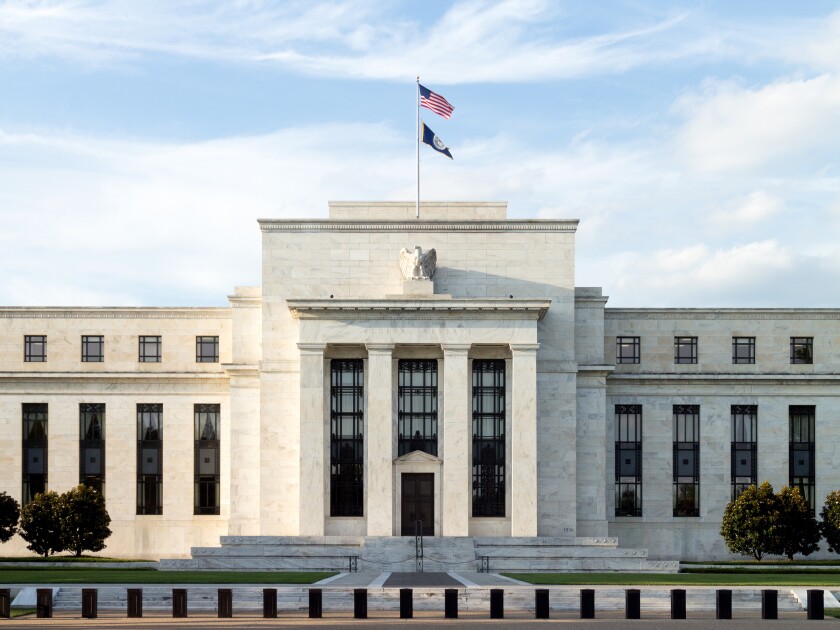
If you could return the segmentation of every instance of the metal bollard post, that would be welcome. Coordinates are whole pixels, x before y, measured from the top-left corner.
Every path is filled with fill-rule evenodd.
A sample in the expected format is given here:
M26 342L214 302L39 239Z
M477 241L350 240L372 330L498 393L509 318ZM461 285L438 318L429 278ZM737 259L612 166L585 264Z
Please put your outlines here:
M127 589L127 618L142 618L143 614L142 599L142 589L134 588L130 589Z
M626 589L625 594L625 619L640 619L640 590L636 589Z
M671 589L671 619L686 619L686 591L683 589Z
M309 618L315 619L316 618L322 618L322 606L323 601L322 590L313 588L308 590L309 612Z
M807 592L807 620L824 620L824 591L821 589L809 589Z
M187 605L187 593L186 589L172 589L172 614L173 618L185 618L188 616Z
M549 589L535 589L535 619L550 619L549 600Z
M762 619L777 619L778 617L777 597L778 593L776 589L768 589L766 590L762 590L762 602L761 606L762 614Z
M409 619L413 618L413 590L410 588L403 588L399 590L400 606L400 619Z
M52 618L52 589L37 589L36 602L36 618Z
M458 619L458 589L445 589L445 619Z
M0 618L10 618L10 604L11 602L10 589L6 588L4 589L0 589Z
M218 618L233 618L232 601L232 590L223 588L218 590Z
M354 589L354 618L361 619L367 619L367 589Z
M716 591L716 619L723 620L728 620L732 619L732 591L728 589L720 589Z
M82 618L97 618L98 598L97 589L82 589Z
M490 619L500 619L504 618L504 589L490 589Z
M595 589L581 589L580 594L580 619L595 619Z
M271 588L263 588L263 618L277 618L277 589Z

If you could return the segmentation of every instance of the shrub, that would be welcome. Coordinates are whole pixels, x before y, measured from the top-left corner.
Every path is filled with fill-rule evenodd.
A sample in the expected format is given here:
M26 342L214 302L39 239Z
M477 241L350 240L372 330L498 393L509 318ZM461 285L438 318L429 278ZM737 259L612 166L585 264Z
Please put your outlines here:
M773 553L787 556L790 561L798 553L806 556L818 550L821 537L819 525L808 503L796 487L791 488L786 486L781 489L777 495L779 506L779 517L776 529L777 542Z
M51 491L37 494L34 499L22 508L19 529L20 535L28 543L27 547L32 551L45 557L64 549L62 540L60 520L61 499L57 493Z
M760 561L764 555L775 552L776 542L775 536L776 522L779 518L777 498L770 483L765 481L759 486L748 486L736 500L729 503L725 510L720 532L730 551L746 556L750 556Z
M20 512L20 508L18 503L15 499L4 492L0 492L0 542L7 542L16 533Z
M828 545L829 552L840 553L840 491L832 491L826 498L825 503L821 511L821 532Z
M99 551L105 547L105 539L112 534L108 526L111 520L106 508L104 499L99 492L85 485L80 485L75 488L61 495L60 523L64 549L71 551L77 556L81 556L84 550Z

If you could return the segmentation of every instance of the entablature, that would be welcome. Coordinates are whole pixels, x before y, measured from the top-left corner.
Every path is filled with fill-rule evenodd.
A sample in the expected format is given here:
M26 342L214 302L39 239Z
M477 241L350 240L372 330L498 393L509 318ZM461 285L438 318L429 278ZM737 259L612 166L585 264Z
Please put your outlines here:
M287 304L293 316L298 319L324 319L335 320L382 319L396 316L405 319L443 319L542 320L551 305L551 299L504 299L470 298L458 299L448 298L442 299L424 298L420 299L287 299Z

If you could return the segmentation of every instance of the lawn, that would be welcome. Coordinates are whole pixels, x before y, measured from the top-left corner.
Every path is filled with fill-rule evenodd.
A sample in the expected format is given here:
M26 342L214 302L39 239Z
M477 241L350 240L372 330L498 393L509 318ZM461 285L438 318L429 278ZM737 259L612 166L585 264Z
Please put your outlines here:
M721 572L707 572L667 574L614 573L503 573L508 577L537 585L659 585L736 586L815 586L840 589L840 573L821 571L808 573L789 571L775 573L765 570L757 570L752 573L745 569L741 571Z
M125 559L82 555L78 557L73 555L55 555L47 557L39 556L15 557L0 557L0 566L3 563L17 563L21 562L34 563L52 563L61 562L84 563L112 563L143 562L150 562L147 560Z
M4 568L0 567L0 584L194 584L310 584L334 575L334 572L283 572L195 571L160 571L153 569L135 569L72 567Z

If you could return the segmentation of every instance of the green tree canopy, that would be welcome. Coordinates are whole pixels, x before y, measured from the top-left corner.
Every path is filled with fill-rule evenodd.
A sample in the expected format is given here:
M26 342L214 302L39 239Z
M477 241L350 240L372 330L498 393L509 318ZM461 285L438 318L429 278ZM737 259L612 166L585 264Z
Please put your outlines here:
M806 556L818 550L821 537L819 525L810 507L798 488L784 486L776 496L779 503L779 517L776 528L776 544L773 553L784 555L790 560L798 553Z
M105 546L105 540L112 534L108 526L111 520L106 508L104 499L99 492L85 485L80 485L75 488L61 495L61 504L60 517L63 547L80 557L85 550L94 551L101 551Z
M4 492L0 492L0 542L7 542L16 533L20 512L19 504L15 499Z
M778 500L769 481L765 481L759 486L751 486L744 490L736 500L729 503L725 510L720 532L730 551L746 556L750 556L760 561L764 555L773 552L775 540L776 522L778 518Z
M828 545L829 551L837 553L840 553L840 491L833 491L827 495L824 506L821 511L821 532Z
M64 550L61 532L60 518L61 500L58 494L53 491L36 494L34 499L22 508L19 529L20 535L28 543L27 547L34 552L45 557Z

